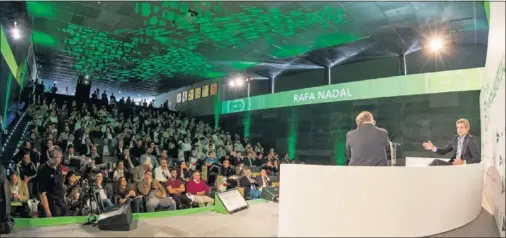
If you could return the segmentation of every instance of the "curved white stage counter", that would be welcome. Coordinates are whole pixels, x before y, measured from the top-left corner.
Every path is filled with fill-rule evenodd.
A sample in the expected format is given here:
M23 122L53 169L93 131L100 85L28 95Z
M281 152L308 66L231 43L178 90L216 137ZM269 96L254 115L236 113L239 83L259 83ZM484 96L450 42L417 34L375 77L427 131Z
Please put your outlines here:
M455 166L421 167L361 167L282 164L279 213L278 237L317 237L356 236L423 237L448 231L465 225L475 219L481 213L483 189L483 166L478 164Z

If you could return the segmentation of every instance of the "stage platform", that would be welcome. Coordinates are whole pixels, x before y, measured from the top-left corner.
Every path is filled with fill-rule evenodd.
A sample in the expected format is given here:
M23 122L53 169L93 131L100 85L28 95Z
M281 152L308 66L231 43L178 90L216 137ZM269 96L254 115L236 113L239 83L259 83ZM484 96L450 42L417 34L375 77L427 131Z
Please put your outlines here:
M199 236L214 237L276 237L278 224L278 204L270 202L262 202L260 203L252 204L249 209L230 215L224 215L216 213L213 211L204 211L190 215L176 216L165 216L146 218L139 217L139 219L134 220L136 228L127 232L101 231L97 228L92 226L84 226L80 224L62 225L52 226L48 225L30 228L26 227L17 227L14 232L8 235L2 235L2 237L195 237ZM435 237L500 237L492 217L487 211L483 210L478 218L471 223L458 229L434 236Z

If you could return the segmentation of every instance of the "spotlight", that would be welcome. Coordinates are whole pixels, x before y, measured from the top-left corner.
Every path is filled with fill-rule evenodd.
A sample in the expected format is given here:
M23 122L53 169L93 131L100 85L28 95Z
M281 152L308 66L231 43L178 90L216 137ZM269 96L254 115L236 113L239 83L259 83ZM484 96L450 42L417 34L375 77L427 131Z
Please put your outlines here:
M85 78L86 80L89 79L89 75L86 75Z
M236 85L236 81L234 80L230 80L229 83L230 88L231 87L235 87Z
M242 78L239 78L235 79L235 82L236 86L240 87L244 85L244 80Z
M12 37L15 39L13 40L17 40L21 38L21 34L20 30L17 25L17 22L14 22L14 26L12 30L11 31Z
M443 41L439 38L435 38L430 41L429 46L431 50L431 51L436 52L440 51L443 47Z

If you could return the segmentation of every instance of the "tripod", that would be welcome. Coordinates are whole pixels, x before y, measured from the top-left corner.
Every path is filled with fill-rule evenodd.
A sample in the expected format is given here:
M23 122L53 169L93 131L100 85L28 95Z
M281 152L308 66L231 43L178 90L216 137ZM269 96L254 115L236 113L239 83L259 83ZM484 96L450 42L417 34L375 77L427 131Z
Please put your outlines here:
M91 179L85 177L84 175L81 179L81 192L79 195L79 201L78 203L80 208L78 212L79 215L92 217L94 215L100 215L104 209L101 201L99 198L98 192L94 183L90 182ZM95 203L96 205L96 209L93 209ZM96 210L95 212L94 214L94 210Z

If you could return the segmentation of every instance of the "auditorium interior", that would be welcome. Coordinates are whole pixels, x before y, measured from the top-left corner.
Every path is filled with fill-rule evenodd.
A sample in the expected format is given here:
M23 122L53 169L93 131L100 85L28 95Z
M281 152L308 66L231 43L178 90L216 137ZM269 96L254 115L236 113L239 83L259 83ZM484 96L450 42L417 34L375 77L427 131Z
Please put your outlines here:
M325 237L375 236L386 237L505 237L505 85L504 80L505 2L483 1L375 1L299 1L2 1L0 6L0 234L4 237L171 237L176 236ZM372 153L377 134L358 134L363 122L361 115L384 137L382 165L358 164L359 155ZM459 125L465 125L466 134L461 136ZM467 150L477 161L466 160ZM435 166L436 161L450 166Z

